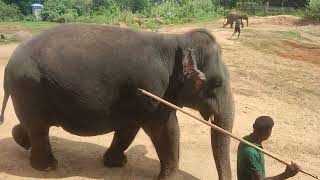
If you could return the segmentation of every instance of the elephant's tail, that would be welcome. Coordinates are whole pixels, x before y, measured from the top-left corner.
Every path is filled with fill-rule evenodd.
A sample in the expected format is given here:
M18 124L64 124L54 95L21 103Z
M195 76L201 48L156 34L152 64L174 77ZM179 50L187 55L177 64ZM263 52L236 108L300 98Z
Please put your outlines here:
M4 80L3 84L4 90L4 97L2 105L1 113L0 118L0 126L4 121L4 112L6 108L7 103L10 95L9 88L8 79L8 75L7 71L5 71L4 76Z
M225 23L225 22L227 18L226 16L223 22L223 28Z

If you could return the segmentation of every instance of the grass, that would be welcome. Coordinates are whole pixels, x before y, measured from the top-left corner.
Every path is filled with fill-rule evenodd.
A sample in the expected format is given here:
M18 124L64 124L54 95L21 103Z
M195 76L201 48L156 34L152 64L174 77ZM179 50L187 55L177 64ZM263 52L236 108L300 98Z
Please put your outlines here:
M261 31L249 29L244 30L249 33L246 34L249 34L248 38L241 39L240 41L243 45L247 46L252 47L258 50L264 50L278 48L276 47L283 48L280 40L286 40L295 42L298 41L302 46L302 40L304 40L304 38L302 37L300 32L296 31L277 31L279 30L273 31L269 31L263 30ZM306 44L306 46L310 46L310 44ZM251 36L253 35L254 37Z
M308 89L304 89L303 87L302 91L307 94L310 94L316 96L320 96L320 93L314 90Z
M251 41L246 39L240 39L240 42L245 46L252 47L256 49L260 49L260 45L256 42Z
M250 35L246 38L240 40L241 43L246 46L254 48L257 50L266 51L264 50L279 49L285 49L289 51L292 47L285 44L283 43L288 42L292 42L293 46L295 44L302 48L306 48L310 49L319 48L319 44L314 44L307 42L306 43L307 39L303 38L303 37L300 32L296 31L260 31L247 29L246 32L249 32ZM254 37L250 36L254 34Z
M56 25L57 25L57 23L47 22L24 22L20 25L22 25L22 27L32 32L38 32L43 30L46 29L50 28Z
M320 31L315 30L311 31L313 30L306 30L308 31L303 31L306 33L313 36L320 37Z
M164 24L160 24L155 22L150 19L141 26L139 26L136 24L131 23L130 19L132 19L129 17L125 19L120 19L109 17L107 17L103 15L98 15L96 16L86 16L80 17L75 21L78 22L90 23L105 24L115 24L120 21L125 22L128 26L129 27L135 29L150 29L154 30L169 26L170 24L181 25L191 23L203 24L209 21L215 20L223 17L222 15L210 16L203 17L199 18L184 18L177 20L166 21Z
M270 8L268 12L265 12L263 8L252 11L249 10L248 13L249 15L260 16L267 16L284 15L291 15L300 17L304 17L305 15L305 10L303 9L284 9L278 8L274 9Z
M40 21L32 22L26 22L20 21L22 22L0 22L0 33L11 34L13 34L19 31L27 31L33 33L41 31L57 25L57 23L47 22Z
M0 45L14 44L19 43L19 41L13 40L4 40L0 39Z
M268 37L269 39L270 35L273 39L274 38L289 39L294 40L298 40L302 39L301 33L297 31L291 31L293 30L287 31L282 31L276 30L272 31L268 30L259 30L247 29L243 29L243 31L250 34L250 35L254 35L260 37L261 38Z
M303 39L302 38L301 34L299 33L301 32L293 31L271 31L271 33L277 37L284 39L299 40Z

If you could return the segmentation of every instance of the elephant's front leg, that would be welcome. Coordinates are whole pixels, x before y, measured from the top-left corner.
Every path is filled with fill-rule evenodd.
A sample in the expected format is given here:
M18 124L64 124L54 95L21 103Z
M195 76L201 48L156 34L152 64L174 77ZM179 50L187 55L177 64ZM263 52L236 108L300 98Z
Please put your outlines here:
M137 126L133 127L130 126L128 127L116 130L111 145L104 155L104 165L108 167L120 167L124 166L127 162L127 158L124 152L130 145L134 139L140 128Z
M232 178L231 168L230 159L230 137L226 135L211 129L211 136L212 136L211 140L213 153L217 171L218 171L219 180L231 180ZM219 118L215 119L213 123L218 126L230 132L232 132L233 122L233 118L229 118L229 122L224 119L217 119Z
M160 179L183 179L182 175L178 173L179 159L179 148L180 132L175 111L169 111L165 119L158 120L147 125L143 128L150 137L154 145L160 160L161 170L159 176Z

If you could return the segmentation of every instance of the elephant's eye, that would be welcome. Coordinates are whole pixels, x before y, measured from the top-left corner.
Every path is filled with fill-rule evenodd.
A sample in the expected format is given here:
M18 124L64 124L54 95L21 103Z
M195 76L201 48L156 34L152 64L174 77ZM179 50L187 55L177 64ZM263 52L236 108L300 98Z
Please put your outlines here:
M212 78L208 80L206 84L206 86L205 93L207 97L209 97L214 98L216 95L216 88L218 88L222 86L222 82L221 78Z
M208 89L207 92L207 96L212 98L216 97L214 96L216 95L214 90L212 89Z
M222 86L222 79L220 78L212 78L208 80L207 84L209 89L212 89Z

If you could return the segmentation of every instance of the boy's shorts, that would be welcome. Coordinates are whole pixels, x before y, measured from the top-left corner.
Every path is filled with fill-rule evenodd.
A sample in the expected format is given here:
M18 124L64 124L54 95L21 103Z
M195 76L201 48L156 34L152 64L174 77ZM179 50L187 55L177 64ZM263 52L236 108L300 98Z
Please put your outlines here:
M239 32L240 34L240 27L235 27L235 29L234 33Z

